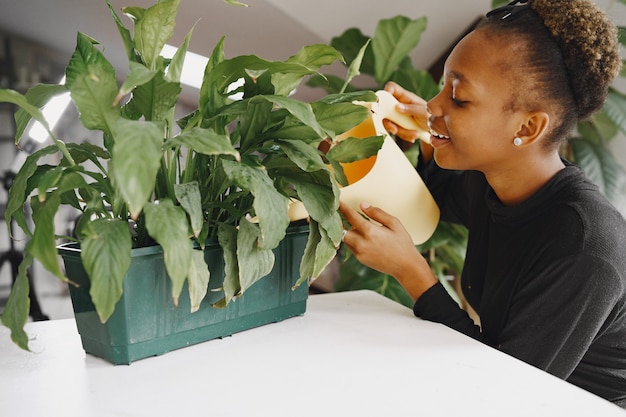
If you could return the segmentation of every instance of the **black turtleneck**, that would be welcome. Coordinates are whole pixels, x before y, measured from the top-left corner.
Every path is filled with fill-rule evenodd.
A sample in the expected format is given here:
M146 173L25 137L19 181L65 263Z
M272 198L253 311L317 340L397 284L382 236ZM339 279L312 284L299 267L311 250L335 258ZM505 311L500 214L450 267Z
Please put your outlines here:
M481 173L440 170L434 162L418 169L440 207L443 220L466 225L470 234L461 282L465 297L480 316L481 327L476 326L466 313L455 303L439 283L420 297L414 307L415 314L424 319L441 323L607 399L618 403L626 399L626 221L577 167L569 164L527 201L513 207L503 206Z

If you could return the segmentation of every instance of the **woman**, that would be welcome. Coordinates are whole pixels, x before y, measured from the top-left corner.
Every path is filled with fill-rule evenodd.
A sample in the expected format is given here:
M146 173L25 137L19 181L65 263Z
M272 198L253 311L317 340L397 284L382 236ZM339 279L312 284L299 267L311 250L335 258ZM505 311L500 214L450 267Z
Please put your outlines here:
M443 220L466 225L470 234L461 284L465 297L481 318L479 327L447 294L397 219L377 208L362 204L363 213L381 224L370 223L344 204L339 208L351 227L344 235L344 242L362 263L395 277L415 300L414 312L419 317L444 324L626 408L626 222L577 167L560 158L558 150L578 121L586 118L603 106L609 85L618 73L621 64L616 29L589 0L521 0L489 13L482 23L459 43L445 62L443 90L428 103L391 82L386 88L400 100L399 110L417 117L428 118L432 145L422 144L418 169L440 207ZM417 135L386 121L389 131L408 139Z

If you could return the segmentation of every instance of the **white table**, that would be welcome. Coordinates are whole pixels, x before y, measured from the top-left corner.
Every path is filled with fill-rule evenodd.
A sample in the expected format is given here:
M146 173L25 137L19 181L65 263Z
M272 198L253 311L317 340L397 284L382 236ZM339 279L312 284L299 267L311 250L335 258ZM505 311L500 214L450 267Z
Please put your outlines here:
M598 416L625 416L625 412L612 404L445 327L415 318L410 310L373 292L361 291L311 296L305 315L140 361L128 366L115 366L84 353L73 320L30 323L27 327L34 353L22 351L9 340L7 328L0 327L0 415L4 417L172 416L408 416Z

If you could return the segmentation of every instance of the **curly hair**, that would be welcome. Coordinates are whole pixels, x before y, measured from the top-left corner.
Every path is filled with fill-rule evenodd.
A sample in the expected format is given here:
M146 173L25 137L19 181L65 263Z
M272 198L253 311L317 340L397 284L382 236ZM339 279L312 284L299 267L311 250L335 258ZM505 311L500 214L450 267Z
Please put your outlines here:
M558 119L550 134L550 142L557 144L565 138L579 120L587 119L603 106L611 83L619 73L622 64L616 27L602 10L588 0L529 0L526 4L506 6L490 12L478 27L487 29L498 35L513 36L524 41L525 47L522 68L534 83L532 90L536 92L526 96L525 106L536 106L540 99L556 104ZM515 107L519 106L520 95L515 95Z

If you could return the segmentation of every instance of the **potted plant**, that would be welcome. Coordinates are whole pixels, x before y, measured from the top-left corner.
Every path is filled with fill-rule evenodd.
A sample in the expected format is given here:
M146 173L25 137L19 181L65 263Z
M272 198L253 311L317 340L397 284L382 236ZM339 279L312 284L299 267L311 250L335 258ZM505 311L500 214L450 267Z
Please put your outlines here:
M134 22L134 33L127 28L108 2L108 7L121 36L129 62L129 75L119 86L114 69L92 38L79 32L76 49L67 66L65 85L37 85L23 95L13 90L0 90L0 100L18 105L16 145L32 118L40 122L47 130L54 144L30 154L15 178L9 194L5 221L15 221L27 236L24 259L1 320L10 329L13 341L26 350L29 342L23 329L28 315L28 289L27 270L35 259L59 279L69 282L72 292L91 287L76 314L80 331L79 313L89 309L103 324L112 317L136 314L122 311L121 298L138 251L151 251L152 265L165 265L165 272L159 271L160 282L148 284L147 291L156 286L166 286L175 315L189 315L189 310L228 308L249 294L247 290L273 270L276 250L290 233L290 212L304 208L306 236L300 249L287 249L286 253L295 252L297 275L288 286L288 291L317 277L334 256L341 239L342 223L338 212L339 192L336 178L341 178L340 162L367 157L376 152L382 141L374 137L355 148L348 139L326 155L319 150L321 143L353 127L368 116L368 109L351 103L376 99L370 91L333 94L310 104L288 96L305 78L343 57L328 45L311 45L284 61L268 61L255 56L225 57L223 37L217 44L207 64L196 110L176 122L174 116L181 92L180 75L191 32L171 60L159 54L172 33L180 0L161 0L149 8L127 7L122 10ZM102 132L103 144L63 142L49 129L40 109L53 96L69 91L85 128ZM54 216L64 206L81 213L75 229L74 248L63 248L68 277L59 261ZM223 270L223 279L210 288L220 293L206 296L209 285ZM84 268L86 279L71 277L69 270ZM29 204L32 210L32 229L24 208ZM58 163L41 163L50 156L57 156ZM215 257L219 266L206 265ZM232 98L237 92L244 96L239 101ZM156 302L144 294L144 303ZM233 91L233 82L244 81ZM85 327L94 327L93 316ZM162 351L180 346L166 345ZM356 74L350 70L347 82ZM284 317L268 317L271 322ZM149 350L139 355L156 354Z

